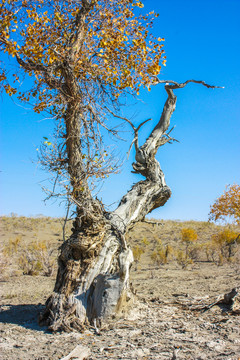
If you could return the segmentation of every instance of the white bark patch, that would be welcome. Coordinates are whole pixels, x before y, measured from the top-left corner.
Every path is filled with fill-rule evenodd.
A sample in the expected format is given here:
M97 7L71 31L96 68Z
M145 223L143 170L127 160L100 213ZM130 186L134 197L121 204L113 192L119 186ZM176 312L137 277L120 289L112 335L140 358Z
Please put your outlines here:
M78 288L76 292L69 297L69 305L76 304L76 313L78 317L81 321L84 321L87 312L88 300L91 286L96 278L101 274L106 274L109 270L111 266L113 258L119 247L119 243L115 236L110 236L106 241L99 255L97 262L93 264L93 267L89 270L87 274L81 278L81 283Z

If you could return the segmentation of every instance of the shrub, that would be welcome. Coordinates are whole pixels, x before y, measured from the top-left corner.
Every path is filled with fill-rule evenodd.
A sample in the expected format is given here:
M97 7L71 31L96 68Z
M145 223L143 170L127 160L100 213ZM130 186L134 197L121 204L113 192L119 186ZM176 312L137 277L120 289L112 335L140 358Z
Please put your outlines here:
M159 249L154 251L153 252L151 255L151 260L158 265L166 264L167 263L167 259L165 250L163 249Z
M8 255L6 253L4 249L4 248L1 247L0 250L0 266L1 270L0 275L0 280L3 280L6 274L7 270L8 267L10 263L10 259Z
M207 261L217 263L218 251L216 244L213 243L213 242L210 242L202 244L202 247L206 255Z
M144 237L142 241L142 243L146 246L150 244L150 241L146 239L148 238Z
M188 248L188 252L187 254L190 259L194 261L199 261L201 256L202 249L202 245L198 244L191 244Z
M135 262L136 265L135 268L137 271L137 267L140 260L142 254L144 253L144 249L138 245L137 245L133 247L132 252L133 250L133 255Z
M18 259L18 264L24 275L37 275L41 274L45 276L50 276L53 274L55 261L51 256L54 250L48 250L45 242L39 242L37 243L31 244L26 247L25 248L21 255Z
M235 254L237 249L237 245L239 242L239 238L240 238L239 234L229 229L225 229L222 231L220 231L212 236L212 243L217 247L220 252L222 257L228 260L230 260Z
M4 252L7 256L11 256L18 251L18 249L22 241L22 235L19 235L14 238L10 238L8 243L4 245L3 254Z
M196 260L199 254L199 250L197 250L197 246L193 243L197 240L198 236L195 230L191 228L183 228L181 231L181 240L185 245L185 255L183 260L183 257L180 251L178 255L177 256L177 263L179 260L179 263L184 262L186 262L187 265L190 260L193 262L193 260Z
M195 230L190 228L184 228L181 230L182 242L183 242L187 244L189 244L197 240L198 236Z
M139 261L141 256L144 252L144 249L137 245L138 246L134 246L132 250L133 251L133 255L134 259L136 262L137 264Z
M171 245L167 245L165 248L165 253L166 257L168 260L172 258L174 255L174 250L172 246Z
M173 255L173 249L170 245L166 245L166 246L159 245L156 250L152 252L151 256L151 260L158 265L162 265L167 263L172 255ZM160 243L161 245L161 240Z
M187 253L181 250L178 250L176 253L176 260L179 266L180 265L182 268L183 269L187 268L188 265L193 264L193 260L186 254Z

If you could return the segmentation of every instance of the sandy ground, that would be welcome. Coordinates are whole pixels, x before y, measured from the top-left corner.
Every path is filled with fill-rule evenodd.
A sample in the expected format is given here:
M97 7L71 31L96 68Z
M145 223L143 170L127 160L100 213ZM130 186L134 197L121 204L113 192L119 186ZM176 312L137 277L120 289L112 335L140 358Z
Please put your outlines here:
M205 263L201 263L191 270L181 270L174 265L158 269L141 269L132 273L132 283L140 302L125 318L116 319L102 329L100 335L96 335L93 328L83 334L76 333L64 334L51 334L44 328L39 327L37 321L38 312L43 308L43 303L53 286L54 280L40 276L36 277L26 276L17 277L2 283L2 293L9 292L10 299L3 299L0 316L1 324L0 330L2 339L1 347L2 351L1 359L6 360L10 359L43 360L49 359L54 360L60 359L68 354L78 345L82 345L90 349L90 359L172 359L174 350L177 349L177 359L225 359L239 360L240 353L239 315L232 315L225 309L216 306L203 313L187 310L176 302L186 300L190 302L208 295L214 296L228 291L240 284L240 276L237 269L230 266L219 267ZM31 294L33 289L36 289L35 298Z
M213 298L234 288L240 286L240 272L238 263L227 264L220 266L202 261L183 269L174 262L161 266L154 266L145 253L138 265L133 265L131 277L132 284L137 300L131 311L121 318L112 320L100 330L100 335L96 334L94 329L90 329L82 334L74 332L53 334L48 332L46 328L38 326L37 317L54 286L54 277L20 275L17 273L2 279L0 284L2 297L0 310L1 360L57 360L66 356L78 345L88 348L90 352L89 359L199 359L217 359L240 360L240 315L233 315L226 307L217 305L204 312L192 311L181 305L185 303L193 303L200 299L207 300L208 295ZM131 238L136 238L138 232ZM143 232L148 233L145 227Z

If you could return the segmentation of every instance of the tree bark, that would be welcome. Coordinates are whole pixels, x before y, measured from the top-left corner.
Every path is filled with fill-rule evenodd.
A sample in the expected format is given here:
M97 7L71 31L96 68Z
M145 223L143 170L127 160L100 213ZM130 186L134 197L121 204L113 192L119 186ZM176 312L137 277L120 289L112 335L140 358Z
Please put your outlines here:
M53 294L47 299L45 311L41 314L40 322L48 324L49 329L54 331L61 330L70 331L74 328L80 331L87 325L102 321L115 314L131 302L132 296L129 284L129 278L130 268L133 261L133 254L125 239L126 232L134 223L143 220L145 216L153 210L164 205L171 195L170 188L166 185L164 175L159 163L155 158L158 148L168 142L175 140L167 132L170 125L170 119L176 104L176 98L172 89L182 88L189 82L196 82L208 87L205 83L192 80L181 84L173 82L170 86L167 82L165 86L168 97L159 121L145 142L140 148L138 144L138 129L133 126L135 133L134 141L136 154L133 166L134 172L142 175L146 178L135 184L121 200L115 211L108 213L104 211L103 207L98 200L93 199L87 186L87 182L84 178L84 169L81 160L80 147L77 128L79 124L71 113L71 108L67 113L67 118L68 139L67 148L69 159L69 172L73 179L72 185L77 189L75 182L76 177L84 182L84 196L78 191L75 195L79 203L78 210L71 237L63 243L58 261L58 273Z

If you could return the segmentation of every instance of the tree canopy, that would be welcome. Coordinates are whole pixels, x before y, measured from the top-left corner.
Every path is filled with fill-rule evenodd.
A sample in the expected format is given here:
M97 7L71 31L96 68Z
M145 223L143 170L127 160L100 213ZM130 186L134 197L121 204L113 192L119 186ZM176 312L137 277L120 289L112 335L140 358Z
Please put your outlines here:
M80 176L88 179L107 176L117 168L102 143L102 131L107 132L113 136L117 135L116 124L112 118L119 116L119 111L128 94L136 96L141 86L150 89L154 76L158 75L165 61L162 38L155 38L150 32L154 19L159 16L154 11L144 15L140 10L143 6L142 2L135 0L28 0L3 0L0 6L0 48L8 55L16 59L20 66L16 71L12 67L1 65L0 79L2 84L1 89L11 96L15 94L19 100L32 104L34 111L38 113L46 111L57 120L55 131L51 139L45 138L40 149L41 164L56 175L59 183L64 184L66 193L75 193L83 188L74 180ZM70 116L82 119L77 126L81 140L76 141L75 147L81 155L81 171L69 172L70 145L71 127L66 119ZM32 86L27 90L22 85L23 79L30 78Z
M220 220L233 219L234 223L240 224L240 185L236 184L227 187L225 191L214 203L211 207L209 215L209 220L216 221Z
M16 58L22 67L23 71L34 78L35 87L26 92L22 93L18 87L10 85L9 72L2 68L1 79L5 91L10 95L17 93L20 100L32 101L36 113L45 110L56 112L56 106L64 106L71 96L77 95L81 98L81 102L85 107L93 101L101 107L106 100L116 102L119 97L127 91L134 95L138 92L141 85L149 87L152 81L150 76L159 74L161 67L165 60L162 42L164 39L160 38L156 39L149 33L153 20L159 15L152 12L146 15L134 15L134 7L144 7L141 2L134 0L106 0L96 1L80 0L76 1L62 0L47 1L39 0L32 1L4 0L0 6L1 26L1 50ZM68 65L70 66L75 82L71 95L65 92L63 85L66 80ZM19 74L13 73L14 83L19 82Z

